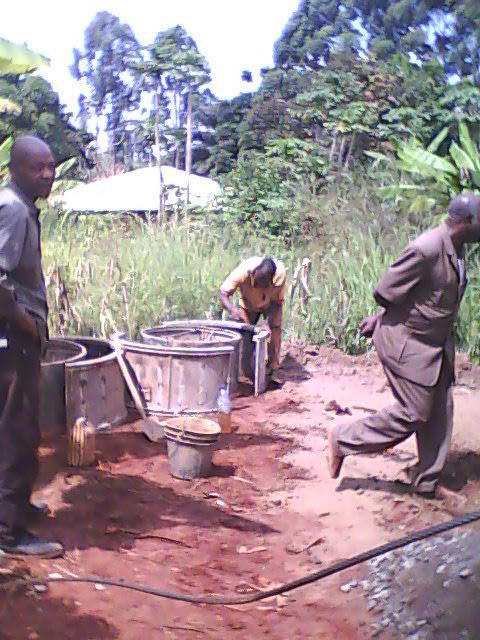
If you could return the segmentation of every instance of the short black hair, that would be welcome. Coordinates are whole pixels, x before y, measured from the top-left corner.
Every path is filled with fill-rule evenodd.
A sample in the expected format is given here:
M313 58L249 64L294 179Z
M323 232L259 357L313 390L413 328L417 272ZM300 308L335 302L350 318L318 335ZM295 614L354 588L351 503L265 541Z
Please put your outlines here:
M451 221L458 224L468 222L472 222L477 217L480 206L480 197L476 194L469 192L465 192L456 196L451 202L448 211L448 216Z
M259 272L263 274L271 276L273 281L277 268L276 264L273 258L269 257L265 257L259 265L255 270L255 272Z

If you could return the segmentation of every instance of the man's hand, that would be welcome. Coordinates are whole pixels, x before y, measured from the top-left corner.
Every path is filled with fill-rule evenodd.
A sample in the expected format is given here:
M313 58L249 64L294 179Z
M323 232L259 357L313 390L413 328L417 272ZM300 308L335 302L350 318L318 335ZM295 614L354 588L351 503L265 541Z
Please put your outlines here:
M9 323L12 328L31 337L36 345L40 340L37 325L33 319L17 302L11 291L0 285L0 300L1 318Z
M33 340L34 344L39 344L40 338L38 330L37 325L31 316L27 313L23 311L19 311L15 316L14 325L17 330L28 335Z
M232 306L230 313L231 316L234 321L240 322L244 323L244 319L242 314L240 310L236 307Z
M240 310L232 304L231 295L223 291L220 291L220 299L223 306L227 311L231 319L238 322L244 322L244 318Z
M367 317L363 319L360 323L359 328L361 336L368 338L372 338L379 317L377 313L377 315Z

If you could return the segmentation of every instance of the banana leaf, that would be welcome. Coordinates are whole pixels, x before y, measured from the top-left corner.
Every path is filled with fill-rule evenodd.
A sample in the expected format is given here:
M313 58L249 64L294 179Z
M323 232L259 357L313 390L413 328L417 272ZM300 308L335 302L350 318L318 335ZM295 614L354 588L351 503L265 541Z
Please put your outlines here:
M0 145L0 168L4 167L9 163L10 157L10 151L14 141L12 135L3 141Z
M459 123L459 135L460 143L463 149L468 155L475 166L475 170L480 172L480 155L478 150L475 144L472 140L469 132L468 127L465 122L461 121Z
M400 197L407 194L424 191L426 188L420 185L404 184L399 184L397 185L393 185L381 187L378 188L378 192L382 197L387 198Z
M405 144L399 150L399 157L403 164L406 171L430 177L435 177L440 172L455 175L458 173L457 168L450 162L444 158L431 153L419 147Z
M449 127L444 127L441 131L433 140L427 148L427 151L431 153L435 153L438 149L447 136L449 132Z
M475 172L476 170L474 163L468 153L465 151L454 142L450 146L449 152L457 167L460 171L464 168L471 172Z
M373 151L364 151L364 154L368 156L374 160L372 164L372 168L375 169L382 163L387 163L393 162L395 165L395 162L393 158L381 153Z
M76 165L78 161L78 157L73 157L66 160L56 167L56 178L59 179L64 177L68 171Z

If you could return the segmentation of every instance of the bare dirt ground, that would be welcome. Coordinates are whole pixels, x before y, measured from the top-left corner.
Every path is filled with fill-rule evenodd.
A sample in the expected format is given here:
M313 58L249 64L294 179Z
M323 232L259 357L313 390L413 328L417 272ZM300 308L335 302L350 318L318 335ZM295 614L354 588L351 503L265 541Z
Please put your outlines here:
M57 537L66 545L65 559L10 563L0 568L0 580L8 581L11 570L40 576L52 573L105 576L188 593L239 594L276 585L415 530L450 518L453 514L480 508L480 371L459 356L454 441L443 483L466 498L462 506L412 496L395 478L403 467L415 459L414 441L381 455L348 458L339 482L328 478L325 464L326 430L338 421L352 420L389 403L391 398L374 353L352 358L327 348L296 350L292 348L285 359L285 385L256 399L242 394L236 400L233 422L237 430L223 437L214 456L215 476L190 483L170 477L165 445L151 444L131 425L98 437L98 465L82 471L66 468L65 441L58 437L47 439L41 451L41 473L37 495L49 502L53 514L35 526L40 534ZM359 588L340 590L340 586L367 578L370 570L365 565L271 600L239 607L203 606L165 600L121 589L77 584L52 584L46 593L6 590L0 596L0 638L7 640L216 639L364 639L373 637L377 617ZM337 415L331 401L350 410L352 415ZM397 637L388 626L382 632L382 638ZM455 593L452 586L448 592L450 601Z

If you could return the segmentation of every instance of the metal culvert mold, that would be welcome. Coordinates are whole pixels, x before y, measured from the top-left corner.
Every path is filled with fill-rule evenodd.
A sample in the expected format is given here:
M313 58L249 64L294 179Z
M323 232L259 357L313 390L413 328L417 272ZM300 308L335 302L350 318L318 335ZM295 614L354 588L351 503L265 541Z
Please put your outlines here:
M169 416L194 414L203 415L216 413L216 404L220 388L227 383L231 372L234 347L230 345L219 346L211 342L203 346L169 346L130 341L120 334L118 337L123 348L127 362L131 367L145 398L147 413L160 416ZM128 394L127 407L133 406Z
M39 422L41 431L57 431L64 432L66 427L65 384L65 363L72 363L82 359L87 353L86 348L80 344L61 338L52 338L48 342L41 366L39 405Z
M159 326L142 330L141 335L145 342L154 344L160 342L164 344L169 340L188 341L188 332L203 330L207 330L214 333L203 333L203 343L217 339L219 344L232 344L234 348L234 357L231 378L231 387L234 392L237 387L238 377L246 377L254 380L256 396L266 390L266 374L265 361L268 338L268 332L261 328L248 324L234 321L214 320L177 320L175 321L168 321ZM232 332L240 337L240 341L234 340L230 342ZM193 333L190 338L195 338Z
M179 321L175 322L167 322L159 326L145 329L140 332L144 343L169 347L195 347L204 348L226 346L233 346L234 352L230 374L230 388L232 392L236 392L238 385L240 348L242 338L239 332L215 326L208 326L196 321Z
M84 417L97 429L106 429L125 423L127 416L127 410L125 402L125 385L113 348L108 340L99 338L75 336L71 339L86 348L86 356L81 360L67 363L65 369L66 409L66 420L67 428L71 427L78 417Z

